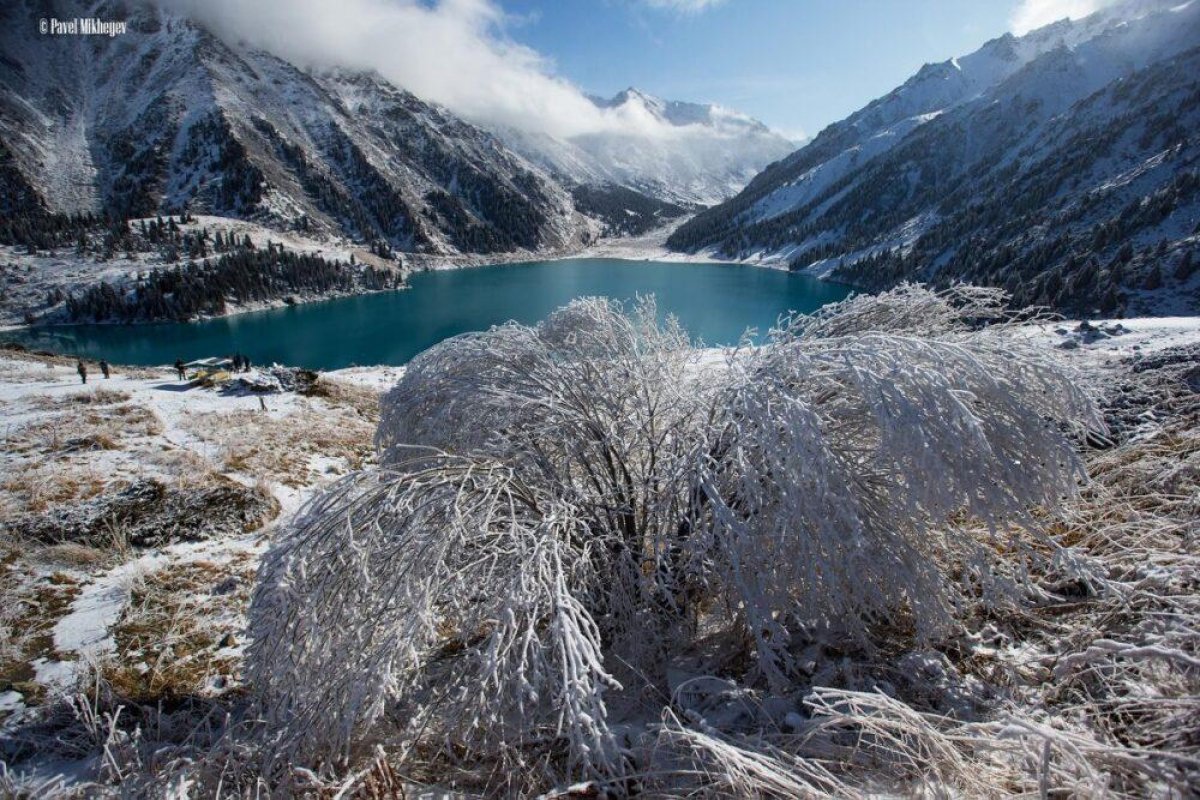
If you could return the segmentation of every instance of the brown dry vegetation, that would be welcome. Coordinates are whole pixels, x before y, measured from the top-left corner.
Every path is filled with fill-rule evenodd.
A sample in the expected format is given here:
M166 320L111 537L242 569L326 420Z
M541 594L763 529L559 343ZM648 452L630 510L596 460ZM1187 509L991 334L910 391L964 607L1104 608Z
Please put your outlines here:
M964 796L1038 792L1039 780L1052 788L1075 786L1078 797L1097 786L1087 771L1104 776L1113 795L1135 796L1159 776L1179 784L1195 756L1195 720L1200 717L1200 685L1186 659L1196 657L1195 633L1176 628L1179 658L1160 651L1100 653L1104 639L1146 645L1146 636L1196 614L1200 587L1183 583L1185 562L1194 558L1200 468L1200 416L1185 412L1155 436L1088 455L1092 485L1071 517L1056 527L1056 535L1101 561L1116 589L1036 605L1024 613L1000 619L981 616L970 624L979 639L971 646L944 648L949 692L980 679L1003 693L979 708L985 720L974 724L939 714L947 699L931 693L927 676L903 674L892 661L855 652L824 653L827 686L890 680L893 694L824 688L813 695L811 709L818 727L805 736L778 734L756 742L707 735L674 713L665 715L659 746L664 756L697 771L694 796L788 796L787 787L813 797L812 785L851 787L870 774L912 793L951 787ZM221 681L236 688L239 656L219 646L244 608L252 574L249 562L228 567L199 562L152 574L134 590L134 602L117 627L118 657L100 673L107 714L124 705L126 718L168 719L186 727L198 712L178 701L212 692ZM391 748L364 753L338 777L319 780L309 772L291 777L315 796L401 798L417 780L472 786L490 769L467 754ZM190 742L163 750L190 754L177 763L211 790L221 775L241 774L243 785L265 790L254 751L240 748L232 731L197 753ZM108 775L109 788L163 783L172 773L166 763L148 756L161 742L115 749L123 776ZM650 796L669 795L665 774L647 773L641 786ZM212 590L229 572L238 573L237 588L226 596ZM236 694L226 694L217 714L236 707ZM1161 585L1153 584L1156 566L1173 576ZM179 708L180 720L162 716L162 708ZM807 782L795 778L808 768L814 776ZM578 796L596 796L593 786Z
M346 382L321 376L307 392L307 396L323 398L330 406L352 409L364 419L374 424L378 423L380 412L380 404L381 394L376 390Z
M225 563L197 561L174 565L146 576L133 588L131 602L114 629L117 652L101 669L101 676L118 695L138 703L168 702L191 696L222 691L236 683L241 654L235 649L254 575L254 565L244 556Z
M34 408L43 409L53 409L67 407L75 405L110 405L129 401L133 396L128 392L103 386L97 386L95 388L57 397L45 394L27 398L27 402Z
M60 401L46 400L47 407L62 409L7 433L2 444L10 457L0 487L0 523L23 513L42 513L61 504L88 500L105 491L113 480L112 470L98 466L86 455L93 451L125 450L131 440L156 435L162 431L162 423L152 411L142 406L126 402L128 395L114 392L96 392L77 395Z
M1091 565L1090 582L1042 566L1032 584L1045 593L1016 609L963 609L964 633L919 654L906 649L911 634L899 618L877 652L827 646L813 649L804 733L773 729L747 736L723 734L647 681L655 702L665 703L657 746L637 784L646 796L856 796L873 788L898 795L1187 796L1200 772L1200 549L1200 396L1170 376L1138 385L1147 392L1135 412L1153 406L1157 417L1110 448L1085 452L1091 482L1064 519L1038 513L1053 537ZM438 749L395 738L356 752L353 760L316 774L299 765L270 772L261 764L261 741L242 735L255 723L239 718L242 623L253 580L254 558L246 553L231 560L176 563L140 579L114 631L116 653L93 678L94 711L76 702L58 717L51 745L90 738L99 783L76 795L143 796L186 775L198 797L222 788L226 796L272 796L281 770L303 796L402 798L411 779L480 787L507 766L459 746ZM313 481L311 457L343 458L351 469L370 460L378 393L323 378L294 412L279 420L256 411L200 415L188 423L224 467L295 486ZM67 544L38 549L36 569L30 552L0 554L0 688L17 687L37 702L28 659L54 655L49 632L80 588L66 571L107 557L104 550ZM209 460L189 451L157 448L138 455L147 465L199 486L218 480ZM549 745L509 771L518 777L557 757ZM735 697L753 713L764 694L747 682ZM903 658L927 655L937 671L924 673ZM595 786L547 797L601 797ZM726 660L721 676L742 676L749 667ZM515 779L532 794L549 787ZM447 647L461 644L447 624ZM686 772L686 791L671 783ZM226 714L241 722L222 729ZM57 470L72 463L59 453ZM1016 556L1000 542L996 552ZM91 491L85 481L70 491Z
M17 428L6 435L4 445L11 454L47 456L89 449L122 449L124 440L140 437L156 435L162 432L162 424L153 411L141 405L119 401L93 401L91 393L83 393L52 403L50 407L64 409L42 417L37 421ZM94 442L105 442L107 446L94 446Z
M42 513L57 505L93 498L103 492L107 484L107 478L90 465L71 465L25 462L12 468L0 484L0 521L6 521L21 513Z
M239 534L263 525L278 513L278 504L265 483L248 488L223 476L208 458L159 438L164 426L153 410L125 389L99 381L64 394L30 394L4 405L22 413L37 412L31 421L0 428L5 459L0 478L0 529L5 537L0 565L0 691L20 691L26 705L39 705L45 689L35 682L35 659L64 660L74 656L53 651L52 629L90 576L130 559L137 553L129 535L138 520L107 519L83 541L56 541L30 534L27 528L54 524L60 518L69 521L112 507L128 489L151 482L161 484L166 507L178 497L185 509L219 527L239 499L261 501L262 514L242 524L229 526L228 534ZM184 678L198 662L215 675L218 662L230 663L230 652L215 660L187 653L187 644L217 610L235 606L229 613L237 615L246 599L249 566L242 560L230 568L240 575L237 592L206 598L202 585L204 565L186 565L177 575L155 574L141 583L134 595L135 604L121 620L118 658L105 666L105 676L136 699L184 691ZM72 359L6 351L0 381L66 379L57 368L74 366ZM182 512L164 523L164 530L189 524ZM221 505L210 514L201 501L211 495ZM190 595L204 607L185 608ZM144 377L157 377L160 370L144 370Z
M224 469L274 481L293 487L301 487L312 483L315 478L311 458L343 459L347 469L359 469L373 457L374 423L347 400L345 404L305 403L283 418L276 419L257 411L198 414L188 420L188 430L198 438L216 445ZM347 392L345 396L363 402L360 396Z
M58 571L42 576L25 560L21 559L17 548L10 548L0 563L0 691L14 690L22 693L27 704L39 701L45 690L34 680L35 672L31 662L39 658L54 659L59 657L54 648L53 627L67 612L71 602L80 591L79 580L66 572Z

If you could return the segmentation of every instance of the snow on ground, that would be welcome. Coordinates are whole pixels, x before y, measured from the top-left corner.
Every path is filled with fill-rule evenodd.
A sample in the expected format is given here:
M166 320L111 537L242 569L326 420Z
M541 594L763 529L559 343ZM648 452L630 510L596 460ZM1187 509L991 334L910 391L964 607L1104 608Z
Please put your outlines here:
M687 263L731 262L728 258L717 256L714 252L706 250L693 253L678 252L667 249L666 241L673 232L691 217L685 216L640 236L603 238L581 251L557 256L561 259L576 258L606 258Z
M102 484L101 493L111 486L149 476L171 481L181 461L189 471L209 471L249 486L265 479L281 509L279 520L288 518L321 485L353 469L354 458L346 454L344 441L331 439L327 449L305 453L303 458L229 450L258 428L276 434L299 423L311 426L315 415L331 413L330 400L287 392L265 395L219 391L177 381L169 368L117 370L109 381L94 375L82 386L70 360L13 354L0 357L0 412L6 439L13 440L59 415L75 401L105 390L121 394L114 402L147 410L159 424L150 433L133 437L116 447L68 454L55 464L60 480L81 473ZM69 571L79 589L51 627L55 658L43 657L36 666L37 681L66 689L79 671L63 663L91 661L114 652L109 630L129 603L131 585L145 574L197 560L220 562L236 551L256 559L272 526L263 531L196 543L179 543L135 554L120 563L105 562L102 569ZM1177 317L1097 321L1085 325L1070 321L1041 323L1025 327L1026 335L1069 356L1102 363L1200 341L1200 317ZM351 367L324 374L325 379L372 395L386 392L403 376L403 366ZM45 454L6 449L0 460L6 474L20 476ZM11 490L5 510L9 515L27 512L20 504L25 497ZM372 424L364 421L360 430L361 446L369 450ZM717 368L724 354L714 349L704 363ZM43 568L30 573L40 579L49 573ZM270 474L255 474L255 468L277 471ZM633 248L643 246L634 240L624 240ZM231 445L224 427L236 441ZM0 707L12 699L4 695ZM58 433L69 438L70 429Z
M71 605L71 610L57 622L53 630L54 649L63 654L74 654L85 659L99 657L111 651L112 643L108 628L115 624L129 596L129 584L138 573L152 570L162 564L167 556L161 552L152 552L120 565L97 577L95 581L84 589Z
M120 283L130 280L140 272L179 266L165 261L160 252L117 253L107 260L96 255L78 256L70 247L30 254L21 246L0 245L0 281L4 282L7 291L0 301L0 328L23 324L27 312L40 317L54 311L57 306L47 302L48 294L57 290L69 294L99 282ZM356 263L381 268L398 266L374 255L366 248L339 237L316 238L293 231L283 232L237 218L194 214L189 223L177 223L183 233L197 233L206 228L213 237L219 232L224 237L240 240L249 237L257 249L265 249L268 242L294 252L310 254L332 261L348 262L353 257ZM284 304L281 299L272 303L229 304L228 315ZM130 219L130 227L136 231L140 224L157 218ZM199 262L218 259L221 254L213 252L208 258L194 259ZM323 298L299 298L301 301Z
M120 657L112 629L127 620L132 598L148 580L189 570L212 571L211 583L218 583L224 573L254 568L273 528L286 521L317 489L358 466L371 451L376 397L402 376L402 367L353 368L320 378L326 390L307 397L287 391L263 395L205 387L176 379L173 368L116 368L105 381L92 364L87 385L80 382L71 359L0 350L0 431L5 443L0 459L0 527L9 528L37 515L79 510L148 478L174 489L218 485L264 486L278 504L278 515L263 528L147 547L5 542L0 563L0 615L0 723L50 693L72 690L89 669Z
M238 685L245 609L257 564L271 536L318 488L370 461L374 403L404 375L403 366L353 367L322 374L326 391L307 396L288 391L264 395L213 389L178 381L170 368L117 368L109 381L94 375L82 386L69 359L0 350L0 430L6 442L0 457L0 524L110 494L129 482L151 477L182 486L227 479L245 487L266 486L279 505L278 515L261 529L229 531L198 541L177 541L154 547L42 544L10 541L0 552L0 729L10 729L53 694L73 691L94 668L130 692L148 686L160 691L164 681L201 695L224 692ZM1115 369L1119 359L1200 342L1200 316L1112 320L1040 322L1023 327L1022 334L1076 362ZM65 444L106 429L113 442L95 447L74 448ZM702 366L719 370L725 351L707 351ZM647 242L625 239L632 253Z
M403 376L405 370L404 366L381 366L367 367L355 366L327 372L328 376L339 381L383 392L390 390Z
M1024 331L1031 339L1065 351L1079 351L1094 362L1111 363L1138 353L1145 354L1157 352L1168 348L1200 343L1200 317L1142 317L1125 319L1050 322L1027 326Z

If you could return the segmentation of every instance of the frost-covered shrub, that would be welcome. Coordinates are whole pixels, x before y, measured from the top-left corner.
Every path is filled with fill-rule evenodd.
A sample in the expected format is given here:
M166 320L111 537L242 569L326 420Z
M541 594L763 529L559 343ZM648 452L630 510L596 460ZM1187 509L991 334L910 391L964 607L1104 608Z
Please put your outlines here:
M694 349L676 323L659 324L652 301L625 313L621 305L598 299L576 301L534 328L512 324L447 340L418 357L385 400L377 438L382 468L351 476L311 503L274 542L263 563L252 607L248 676L268 718L298 752L341 753L384 718L428 739L501 756L540 747L562 754L571 770L618 775L625 765L606 710L624 674L653 675L692 643L699 628L739 633L764 680L783 687L795 678L794 647L814 637L845 636L869 647L884 631L925 640L953 630L954 608L965 596L1015 601L1021 574L994 570L997 550L1037 557L1054 550L1047 539L1029 548L1033 508L1052 509L1074 492L1080 467L1065 431L1070 424L1095 422L1093 408L1060 365L1013 337L965 323L998 317L999 296L965 290L940 295L908 286L873 298L854 298L811 317L789 319L761 345L718 354ZM964 532L963 519L984 520L992 535L982 540Z

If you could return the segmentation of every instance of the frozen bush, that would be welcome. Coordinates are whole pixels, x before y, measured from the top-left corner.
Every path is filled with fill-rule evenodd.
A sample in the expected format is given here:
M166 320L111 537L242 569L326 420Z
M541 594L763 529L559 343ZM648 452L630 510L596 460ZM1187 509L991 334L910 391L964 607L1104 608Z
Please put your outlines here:
M351 476L311 503L276 540L264 559L252 607L248 677L267 717L293 752L340 754L384 721L480 754L507 756L538 746L563 756L571 774L620 775L626 763L606 711L623 670L652 675L691 643L700 627L739 633L763 678L778 687L795 680L794 645L816 637L846 637L868 646L885 634L927 640L954 631L954 608L967 596L1018 602L1021 570L996 570L997 550L1042 559L1056 547L1035 531L1032 509L1052 510L1073 493L1082 472L1066 431L1071 424L1097 424L1093 408L1063 368L1049 357L975 323L986 317L1001 323L998 294L964 289L942 294L908 286L876 297L852 299L815 315L787 320L759 347L744 346L719 356L693 348L674 320L660 325L652 301L627 312L605 299L578 300L534 328L512 324L447 340L418 357L385 400L377 437L383 467ZM990 535L967 535L962 519L983 520Z

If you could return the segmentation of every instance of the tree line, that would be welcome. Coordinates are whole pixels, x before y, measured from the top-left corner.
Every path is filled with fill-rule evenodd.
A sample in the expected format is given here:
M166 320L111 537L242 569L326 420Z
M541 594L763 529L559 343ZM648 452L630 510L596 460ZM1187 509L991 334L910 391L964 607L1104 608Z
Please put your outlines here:
M647 196L627 187L611 185L581 185L572 190L573 201L577 210L604 223L603 236L635 236L645 233L671 219L677 218L687 213L687 208Z
M67 298L66 313L70 321L85 322L175 320L184 321L203 315L219 315L226 311L230 302L241 304L270 301L298 294L322 295L398 288L404 284L400 273L371 266L360 267L306 253L299 253L271 245L264 249L242 248L206 262L190 262L171 268L156 269L138 276L131 286L103 281Z

